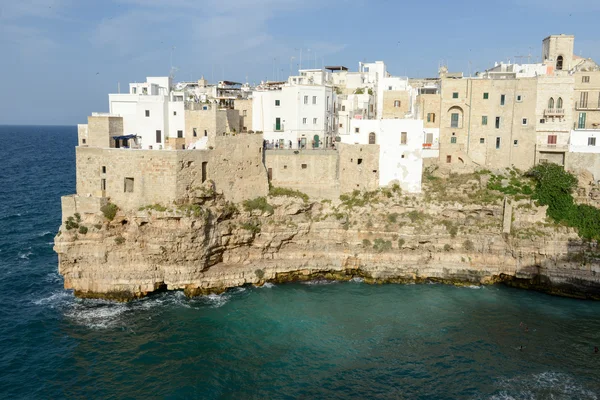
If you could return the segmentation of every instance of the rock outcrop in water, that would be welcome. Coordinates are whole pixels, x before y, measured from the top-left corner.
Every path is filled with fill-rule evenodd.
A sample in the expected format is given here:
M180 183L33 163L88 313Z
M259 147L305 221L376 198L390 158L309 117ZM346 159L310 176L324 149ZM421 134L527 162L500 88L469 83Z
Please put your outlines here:
M508 201L484 188L486 183L471 176L437 189L430 184L423 196L404 196L391 189L368 193L355 193L334 204L330 202L308 202L296 197L272 197L236 206L225 201L217 194L190 199L186 204L169 207L155 205L133 212L120 212L109 222L100 211L79 216L75 225L63 224L55 240L55 250L59 255L59 272L63 275L65 288L74 290L76 296L126 300L143 296L155 291L183 289L188 296L220 292L234 286L321 278L342 280L360 276L370 283L431 281L458 284L487 284L499 282L561 295L600 299L600 266L594 245L581 241L573 230L546 221L545 211L526 199Z

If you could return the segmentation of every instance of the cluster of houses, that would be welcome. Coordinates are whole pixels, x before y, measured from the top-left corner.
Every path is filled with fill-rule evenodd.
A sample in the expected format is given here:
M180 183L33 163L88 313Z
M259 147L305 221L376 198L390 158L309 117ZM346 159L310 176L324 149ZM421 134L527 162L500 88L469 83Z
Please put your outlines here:
M600 180L600 122L600 68L594 61L574 55L574 36L553 35L543 39L541 62L528 64L500 63L473 76L450 72L442 66L437 77L415 79L391 75L384 62L359 63L357 72L342 66L300 70L285 81L265 81L255 86L228 81L211 84L203 78L192 82L173 82L171 77L150 77L143 83L130 83L128 93L109 94L109 113L92 113L87 124L79 126L79 146L86 146L151 150L208 150L215 147L215 137L255 134L263 134L265 153L289 150L299 153L337 150L343 145L378 146L379 155L377 173L379 187L397 182L408 191L419 192L423 164L437 164L442 168L459 170L483 167L491 169L514 167L525 169L542 162L554 162L573 170L584 169L592 173L595 180ZM108 132L99 144L89 129L102 129Z

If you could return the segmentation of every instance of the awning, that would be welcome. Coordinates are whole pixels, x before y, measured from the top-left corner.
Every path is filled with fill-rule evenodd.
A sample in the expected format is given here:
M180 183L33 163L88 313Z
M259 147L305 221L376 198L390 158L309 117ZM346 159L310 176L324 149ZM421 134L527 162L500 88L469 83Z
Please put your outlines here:
M111 137L114 139L117 140L126 140L133 139L137 137L137 135L136 135L130 134L132 135L115 136Z

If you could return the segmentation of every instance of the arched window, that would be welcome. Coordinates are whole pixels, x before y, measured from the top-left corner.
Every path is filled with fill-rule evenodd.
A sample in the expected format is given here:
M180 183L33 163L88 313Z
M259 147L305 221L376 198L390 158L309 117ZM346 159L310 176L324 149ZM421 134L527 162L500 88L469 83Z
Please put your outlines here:
M400 107L401 105L401 101L399 100L395 100L394 103L394 107Z
M372 133L369 133L369 144L376 144L376 134L374 132L370 132Z
M557 103L556 108L558 109L562 109L563 107L563 101L561 97L559 97L557 101Z
M451 123L450 127L455 128L460 128L464 127L462 122L464 113L461 107L457 106L452 106L448 111L450 114L451 119Z
M558 56L557 58L556 65L556 69L558 70L562 70L563 68L563 56Z
M549 100L548 105L548 109L554 109L554 99L551 97Z

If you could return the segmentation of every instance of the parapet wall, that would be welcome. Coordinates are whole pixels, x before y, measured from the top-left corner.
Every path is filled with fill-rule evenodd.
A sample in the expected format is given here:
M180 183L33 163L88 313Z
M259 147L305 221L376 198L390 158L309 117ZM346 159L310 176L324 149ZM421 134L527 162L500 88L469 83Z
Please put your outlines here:
M121 208L130 210L154 203L169 205L176 201L188 198L191 192L206 180L214 181L216 190L223 193L226 199L235 202L266 195L268 191L267 175L262 160L262 135L240 135L233 137L215 137L215 150L147 150L76 147L77 177L77 195L85 197L107 197Z

